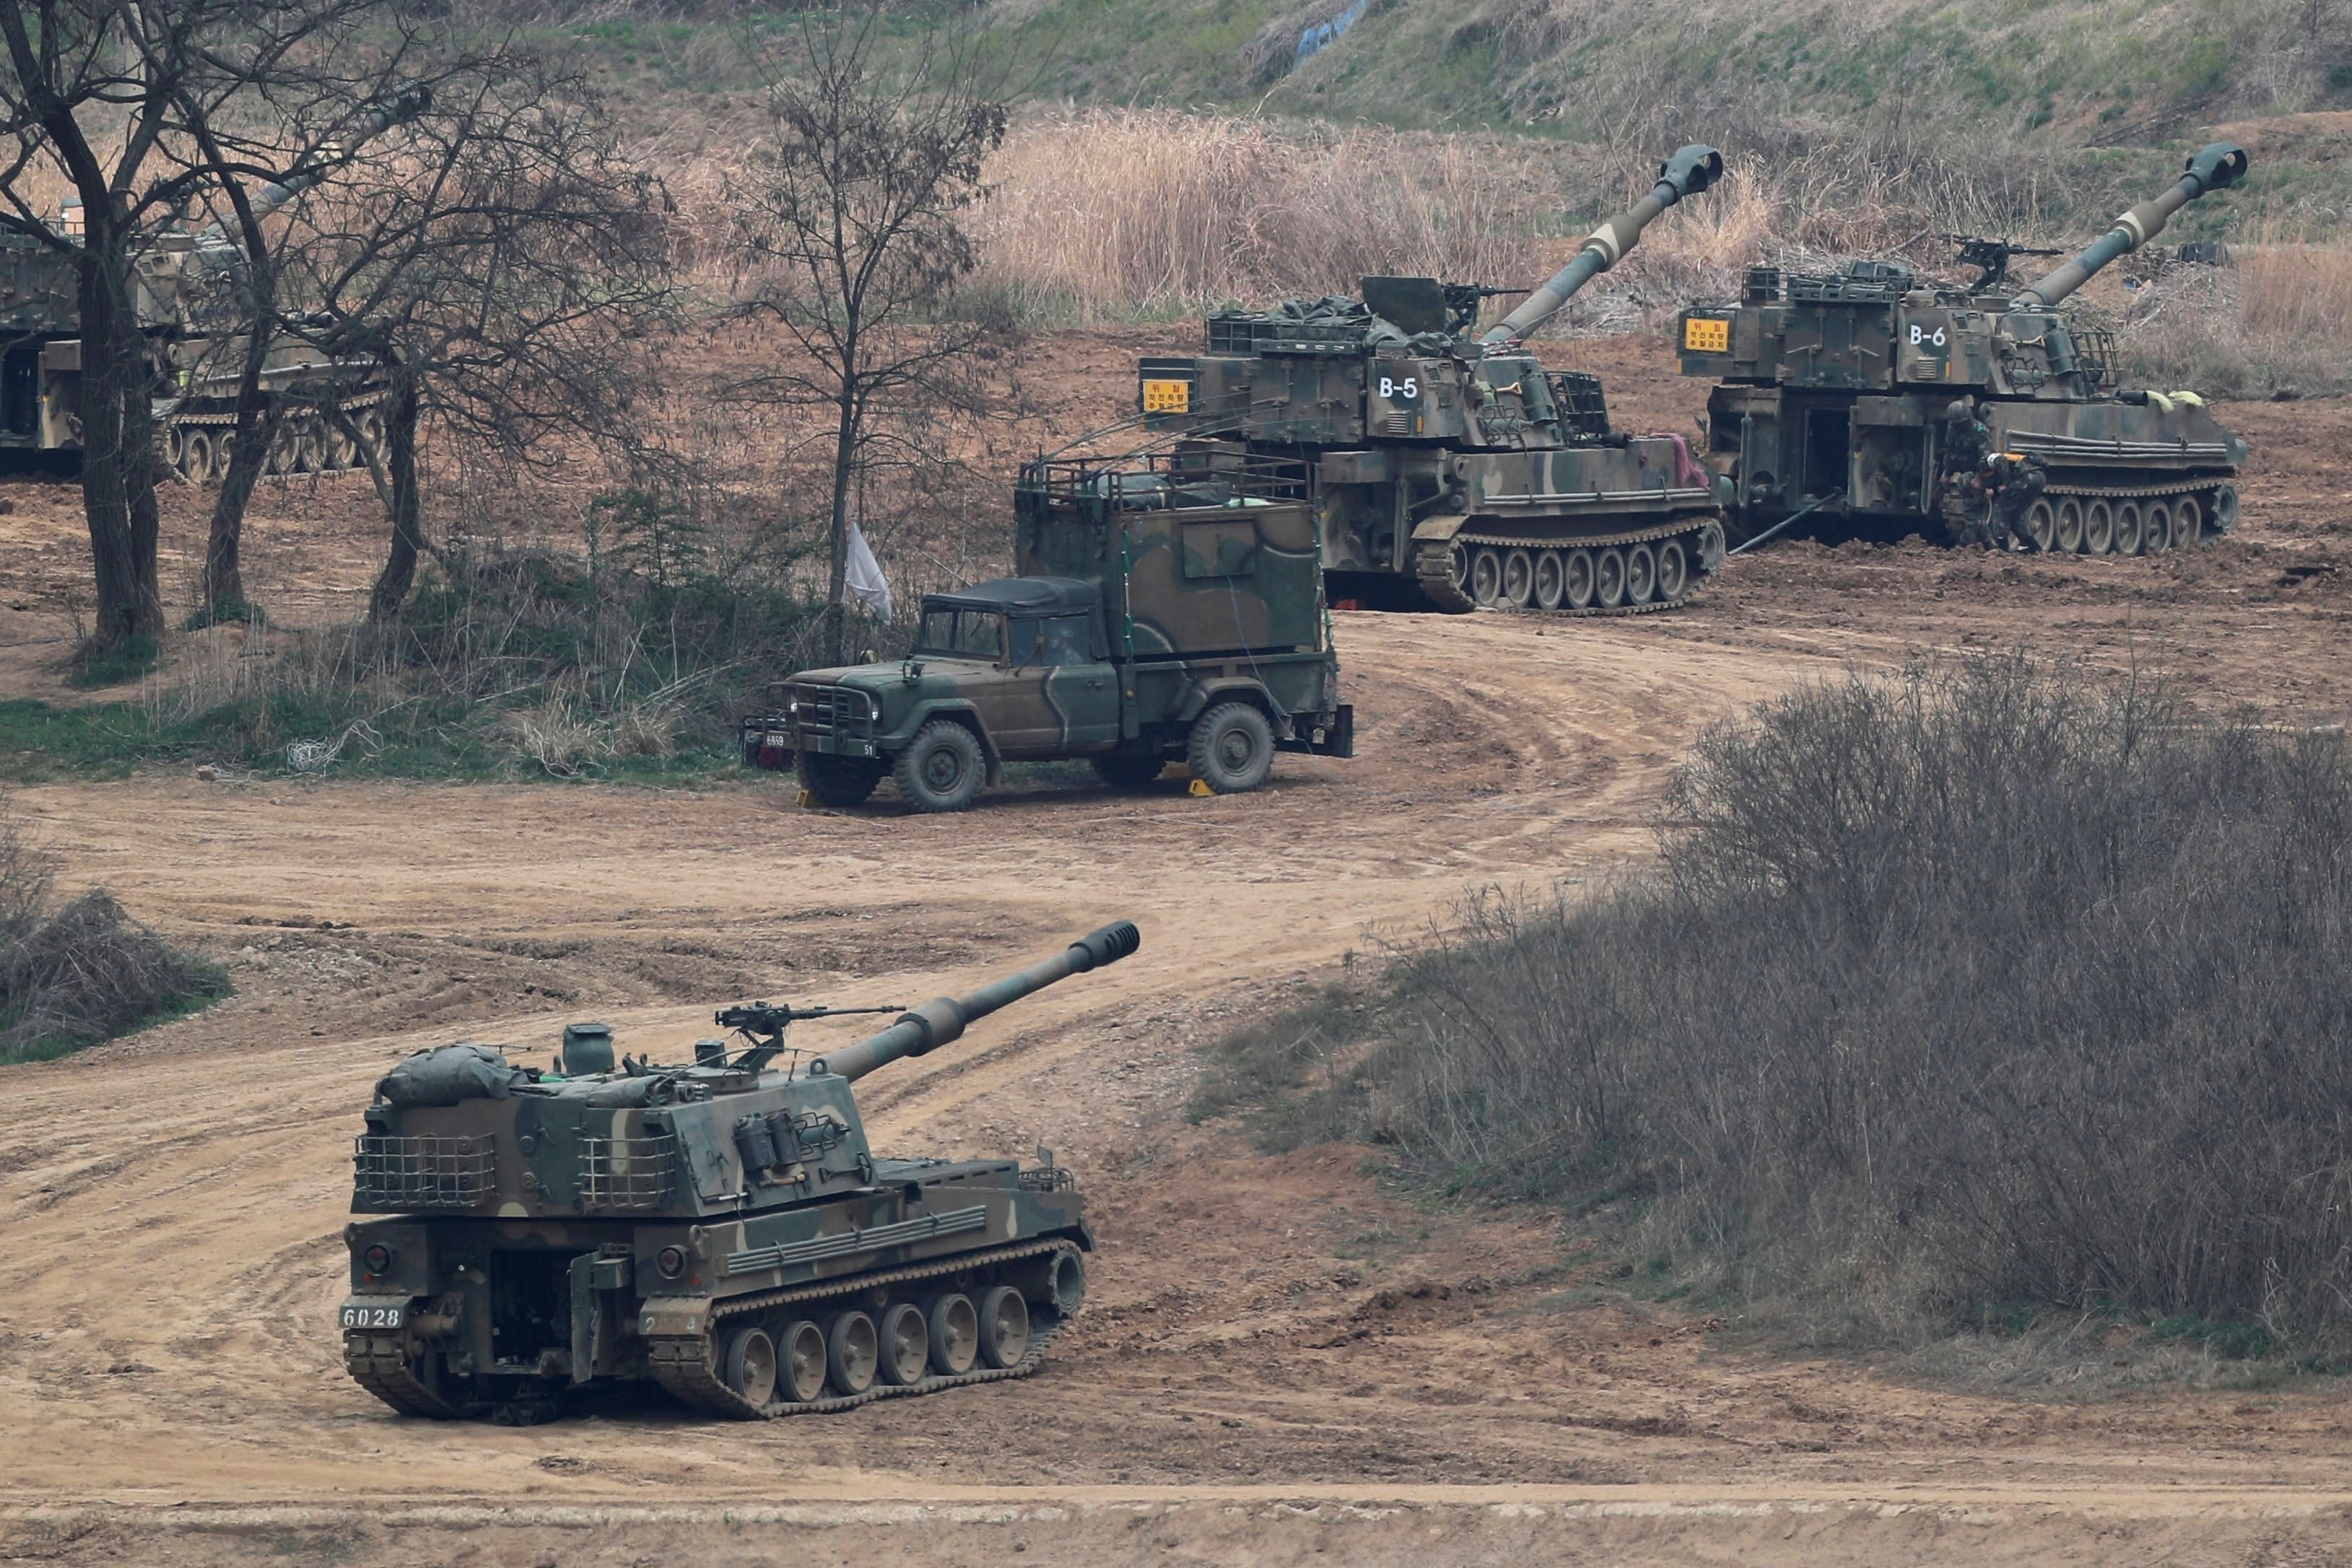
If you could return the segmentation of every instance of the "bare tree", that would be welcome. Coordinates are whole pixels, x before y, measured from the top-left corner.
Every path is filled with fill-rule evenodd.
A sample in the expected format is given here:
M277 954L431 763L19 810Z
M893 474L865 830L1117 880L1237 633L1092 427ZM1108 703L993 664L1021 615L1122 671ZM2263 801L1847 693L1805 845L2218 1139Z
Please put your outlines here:
M635 412L658 391L656 349L672 311L663 189L626 157L620 131L579 60L501 41L483 47L455 26L426 46L419 36L381 72L373 90L429 90L432 106L345 159L296 213L278 263L289 280L278 331L338 365L362 365L382 392L383 445L369 463L392 522L386 559L371 595L371 616L389 616L404 602L428 542L417 464L420 431L431 426L451 441L524 467L560 461L564 437L624 455L639 449ZM327 411L356 437L349 411L331 402Z
M983 164L1006 132L1005 93L979 71L970 49L929 32L900 66L880 60L877 13L850 16L804 14L787 45L752 52L765 89L766 126L727 189L743 310L779 321L798 352L782 368L739 383L738 393L823 412L831 445L827 606L833 658L845 657L844 598L853 496L878 456L909 443L912 429L943 409L973 406L981 398L972 371L1007 332L1001 315L957 309L956 292L978 261L961 217L983 194Z

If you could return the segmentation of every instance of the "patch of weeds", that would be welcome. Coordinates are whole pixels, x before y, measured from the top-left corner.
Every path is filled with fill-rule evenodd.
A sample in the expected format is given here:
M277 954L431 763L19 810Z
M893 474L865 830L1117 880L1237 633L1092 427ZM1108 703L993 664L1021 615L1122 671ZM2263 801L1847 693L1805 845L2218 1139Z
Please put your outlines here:
M137 634L110 646L100 647L86 644L76 654L68 684L79 689L97 689L131 683L148 674L160 656L160 647L153 637Z
M193 632L221 625L244 625L259 628L268 625L268 616L259 605L245 600L232 600L198 608L183 622L182 630Z
M1187 1111L1193 1123L1237 1115L1257 1148L1273 1153L1349 1135L1361 1122L1362 1089L1352 1063L1368 1027L1366 997L1348 984L1326 984L1316 999L1237 1027L1215 1044Z

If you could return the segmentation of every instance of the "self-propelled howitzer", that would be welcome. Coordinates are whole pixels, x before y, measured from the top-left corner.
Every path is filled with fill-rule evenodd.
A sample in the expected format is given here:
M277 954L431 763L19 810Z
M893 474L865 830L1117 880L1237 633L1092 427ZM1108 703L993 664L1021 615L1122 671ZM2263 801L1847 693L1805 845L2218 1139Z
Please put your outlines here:
M2242 148L2217 142L2198 152L2171 188L2124 213L2104 237L2022 291L2007 280L2008 260L2028 251L1996 241L1963 240L1960 258L1979 270L1966 286L1938 283L1897 262L1860 260L1836 275L1785 275L1771 266L1750 268L1738 304L1694 307L1679 321L1682 373L1719 379L1709 397L1707 463L1728 481L1733 538L1757 542L1793 524L1894 534L1919 531L1931 541L2093 554L2148 555L2228 532L2238 518L2237 472L2247 446L2218 423L2195 392L2126 389L2118 384L2111 333L2065 317L2059 307L2100 268L2147 243L2187 201L2234 184L2248 166Z
M193 483L205 484L227 471L243 363L256 324L245 282L247 258L222 219L195 231L173 226L153 236L132 259L131 302L146 348L152 416L163 458ZM82 345L78 286L83 226L79 203L68 203L47 235L16 231L0 237L0 454L61 454L78 461L81 445ZM340 362L282 332L269 344L260 381L264 392L297 395L307 410L282 422L265 465L268 473L320 472L356 467L382 440L382 374L371 363ZM420 86L361 110L347 124L342 141L319 146L299 172L248 193L247 209L261 222L316 186L367 141L425 112L432 95Z
M1203 446L1240 447L1249 458L1297 461L1307 471L1331 595L1377 603L1402 596L1455 612L1485 607L1585 614L1632 613L1678 605L1721 563L1724 539L1714 485L1680 437L1632 437L1611 429L1601 382L1587 374L1546 371L1523 341L1594 278L1616 264L1666 206L1710 187L1723 167L1715 149L1689 145L1666 163L1646 197L1594 230L1571 261L1482 337L1475 330L1481 300L1501 290L1423 278L1364 277L1360 299L1293 300L1270 311L1224 311L1208 317L1204 354L1140 362L1139 412L1146 423Z
M436 1418L544 1419L590 1386L649 1380L708 1414L743 1419L847 1408L872 1399L1025 1374L1084 1300L1084 1255L1094 1245L1070 1172L1051 1163L879 1158L870 1150L850 1085L871 1070L954 1041L969 1024L1061 979L1118 961L1140 945L1136 926L1120 921L971 994L924 1003L876 1035L799 1062L782 1043L789 1024L824 1013L753 1004L720 1014L748 1045L703 1040L688 1067L614 1058L611 1030L603 1025L572 1025L552 1069L523 1068L492 1047L463 1043L416 1053L380 1081L355 1147L354 1214L371 1216L347 1226L352 1292L339 1311L348 1370L396 1411Z

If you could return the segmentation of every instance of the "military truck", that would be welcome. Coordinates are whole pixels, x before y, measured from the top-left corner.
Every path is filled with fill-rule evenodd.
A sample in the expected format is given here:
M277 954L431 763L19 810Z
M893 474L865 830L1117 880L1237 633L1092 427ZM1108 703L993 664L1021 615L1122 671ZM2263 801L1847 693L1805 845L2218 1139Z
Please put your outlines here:
M877 1399L1025 1375L1085 1300L1084 1256L1096 1247L1071 1171L1050 1162L878 1157L869 1146L851 1087L869 1071L953 1043L971 1023L1058 980L1118 962L1140 946L1137 927L1119 921L970 995L925 1003L875 1035L806 1058L785 1044L793 1022L887 1008L799 1009L756 1001L715 1015L736 1037L699 1042L693 1064L661 1066L615 1054L608 1026L572 1025L550 1068L529 1068L492 1046L461 1043L414 1054L379 1081L354 1147L353 1222L346 1227L351 1292L337 1312L348 1372L366 1390L402 1414L436 1418L547 1419L593 1389L650 1382L705 1414L740 1420L843 1410Z
M240 287L247 258L221 222L194 232L177 228L163 233L134 259L133 302L153 379L152 405L162 458L193 484L216 480L229 468L238 387L253 323ZM80 211L68 201L46 237L17 232L0 234L0 457L49 454L79 460L81 350L78 286ZM318 407L281 424L264 465L268 473L323 472L360 466L366 450L382 450L382 373L372 362L338 361L290 337L271 343L260 381L268 393L302 392ZM430 93L419 87L358 117L351 146L425 111ZM320 182L323 169L263 186L248 198L255 217L265 220Z
M1717 495L1682 436L1634 437L1612 429L1600 380L1578 372L1546 372L1523 341L1624 255L1664 208L1710 187L1723 169L1715 149L1692 144L1664 164L1648 196L1597 228L1570 262L1501 321L1474 337L1482 300L1505 290L1422 277L1364 277L1360 299L1293 300L1271 310L1219 312L1206 318L1205 353L1140 361L1137 416L1147 426L1225 440L1255 456L1290 458L1306 468L1331 594L1378 607L1492 608L1581 615L1637 614L1680 605L1719 566L1725 552Z
M2111 332L2070 321L2057 308L2099 268L2147 243L2187 201L2234 184L2248 165L2241 147L2215 142L2195 153L2172 188L2123 214L2105 237L2029 288L2013 292L2007 268L2022 248L1977 238L1963 242L1962 257L1978 273L1964 288L1933 282L1897 262L1864 260L1831 276L1784 275L1771 266L1750 268L1738 304L1693 307L1678 321L1682 374L1718 378L1709 396L1706 460L1727 482L1734 542L1759 542L1802 521L1809 528L1898 536L1917 530L1933 542L2095 554L2148 555L2228 532L2238 519L2236 472L2249 452L2193 393L2124 389L2117 381Z
M1173 450L1109 460L1042 458L1024 466L1015 493L1017 575L924 597L914 648L901 660L799 672L776 687L771 710L742 721L746 762L775 768L790 756L802 786L824 805L852 806L866 801L887 773L908 804L925 813L961 809L1012 761L1084 758L1114 787L1140 788L1177 760L1218 794L1252 790L1266 782L1276 750L1352 756L1353 708L1340 701L1305 475L1298 464L1181 445Z

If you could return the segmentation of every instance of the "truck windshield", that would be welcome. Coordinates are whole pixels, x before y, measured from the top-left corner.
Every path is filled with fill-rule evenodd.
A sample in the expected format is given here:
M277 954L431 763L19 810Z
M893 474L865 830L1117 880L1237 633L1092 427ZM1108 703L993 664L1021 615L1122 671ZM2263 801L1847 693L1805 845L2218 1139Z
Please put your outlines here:
M995 612L971 609L927 608L924 612L916 650L939 655L994 660L1003 657L1004 647L1003 616Z
M1090 617L1079 615L1014 620L1011 626L1012 667L1021 668L1037 666L1063 666L1083 664L1091 661Z

